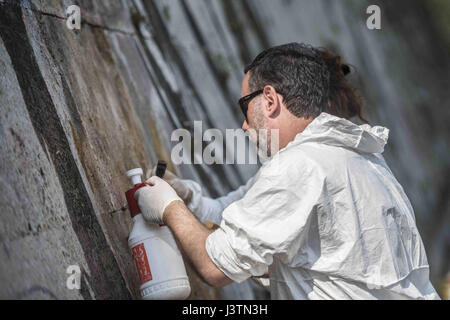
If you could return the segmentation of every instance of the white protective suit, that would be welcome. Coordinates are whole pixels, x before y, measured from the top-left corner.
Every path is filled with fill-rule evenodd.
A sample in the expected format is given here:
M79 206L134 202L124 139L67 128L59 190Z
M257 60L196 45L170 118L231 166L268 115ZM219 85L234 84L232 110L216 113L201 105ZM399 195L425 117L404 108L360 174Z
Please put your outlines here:
M206 249L213 262L232 280L241 282L252 276L261 276L269 266L271 299L440 299L429 280L429 268L423 244L415 223L414 213L410 202L381 155L388 138L389 130L382 127L359 126L347 120L323 113L289 144L261 167L257 174L244 186L226 196L215 200L202 196L200 186L192 181L184 180L195 192L189 207L203 223L207 220L220 224L220 228L207 237Z

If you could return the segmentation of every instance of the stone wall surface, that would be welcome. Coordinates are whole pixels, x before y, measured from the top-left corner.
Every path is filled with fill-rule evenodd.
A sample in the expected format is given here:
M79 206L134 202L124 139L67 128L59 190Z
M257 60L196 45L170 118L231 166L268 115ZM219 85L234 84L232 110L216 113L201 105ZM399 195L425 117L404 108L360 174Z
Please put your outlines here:
M436 287L449 270L450 235L449 180L449 71L450 26L448 20L450 9L445 1L376 1L382 10L382 30L368 30L366 25L368 1L248 0L0 0L0 284L0 299L139 299L139 281L127 244L131 223L123 194L130 186L124 172L137 166L149 171L159 159L169 160L173 143L170 138L174 129L185 128L193 133L195 121L202 121L203 128L233 129L241 126L242 116L236 102L239 97L244 65L265 47L294 41L327 47L342 55L357 71L350 75L351 81L360 87L365 100L365 115L371 123L390 127L390 140L384 156L412 202L431 268L431 277ZM247 181L259 168L255 165L175 165L169 162L169 169L200 183L211 198L223 195ZM217 290L204 285L188 265L193 299L251 299L268 297L252 280ZM66 8L74 3L81 7L83 21L80 31L66 28ZM67 290L68 265L80 265L83 271L81 290Z

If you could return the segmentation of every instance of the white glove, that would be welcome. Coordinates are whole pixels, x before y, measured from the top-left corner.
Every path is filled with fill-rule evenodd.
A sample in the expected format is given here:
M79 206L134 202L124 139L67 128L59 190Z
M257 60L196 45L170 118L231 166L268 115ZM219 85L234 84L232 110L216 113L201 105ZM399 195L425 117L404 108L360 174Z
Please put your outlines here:
M151 186L141 187L135 194L135 198L137 201L145 220L150 223L160 224L164 224L163 215L166 207L174 201L183 201L177 194L175 190L165 181L155 176L145 182Z
M193 191L178 177L170 171L168 170L167 169L163 178L176 192L181 199L185 202L186 206L191 200L193 195ZM157 167L156 165L152 170L151 172L151 176L155 176Z

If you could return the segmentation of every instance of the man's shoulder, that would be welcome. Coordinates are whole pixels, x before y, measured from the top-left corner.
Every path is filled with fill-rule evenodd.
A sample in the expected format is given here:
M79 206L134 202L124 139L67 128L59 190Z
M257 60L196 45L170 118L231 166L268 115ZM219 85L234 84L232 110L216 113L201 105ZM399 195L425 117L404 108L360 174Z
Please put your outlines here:
M271 160L264 164L260 171L261 175L266 177L268 176L276 178L277 177L281 179L297 179L313 173L317 175L324 173L324 169L319 157L309 153L307 149L299 146L297 146L290 148L281 150L277 154L273 156Z
M293 145L289 148L284 149L279 152L280 159L285 163L290 163L302 165L306 164L326 169L349 166L349 159L358 159L362 160L374 157L384 160L381 154L363 154L353 149L340 146L336 146L322 143L310 142L306 142Z
M312 143L304 143L302 144L295 144L281 150L273 157L271 162L274 163L277 161L282 165L289 166L302 166L306 165L315 166L320 166L321 164L320 160L324 155L328 155L336 150L331 150L325 146L320 145Z

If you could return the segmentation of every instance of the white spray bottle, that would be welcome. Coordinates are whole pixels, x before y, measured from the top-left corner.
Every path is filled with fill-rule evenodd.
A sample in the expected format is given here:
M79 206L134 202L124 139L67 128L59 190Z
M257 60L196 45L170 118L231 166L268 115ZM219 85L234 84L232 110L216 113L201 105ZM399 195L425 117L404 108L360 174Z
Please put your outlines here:
M141 295L144 300L179 300L186 299L190 295L191 289L182 257L176 243L170 230L167 226L147 223L144 218L134 197L135 192L140 188L146 186L141 179L144 171L140 168L127 171L127 177L131 178L132 183L134 187L126 192L126 195L131 216L134 222L133 227L128 239L128 243L134 259L138 272L141 284L140 289ZM165 161L159 161L158 166L157 175L161 178L164 176L166 165Z

